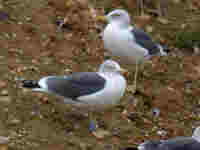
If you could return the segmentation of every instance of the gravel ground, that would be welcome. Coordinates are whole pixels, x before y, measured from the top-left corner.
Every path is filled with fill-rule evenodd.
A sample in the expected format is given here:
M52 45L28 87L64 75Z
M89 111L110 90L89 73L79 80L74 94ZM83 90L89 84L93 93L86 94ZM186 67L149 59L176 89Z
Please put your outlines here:
M128 0L124 2L115 0L97 2L93 0L66 0L39 0L35 1L27 0L0 0L0 76L0 140L5 140L6 146L0 146L0 150L12 149L15 150L30 150L34 149L51 150L77 149L84 150L94 149L125 150L133 147L145 140L154 139L164 139L177 136L191 136L193 128L200 125L200 57L197 52L192 49L180 49L175 46L175 36L178 31L186 30L191 28L195 29L199 26L199 22L198 18L200 9L198 1L188 4L180 2L170 4L169 10L166 17L157 17L153 15L148 15L140 17L134 12L135 7L131 8ZM122 7L130 11L137 26L142 28L151 33L155 39L168 44L171 50L169 56L165 57L155 57L150 61L144 64L143 69L139 71L138 86L138 92L134 95L131 90L134 77L133 75L135 66L123 66L130 70L127 79L129 84L125 96L121 99L121 103L115 107L103 112L95 112L94 114L97 119L99 126L97 134L100 138L95 138L88 130L88 119L86 115L69 105L63 103L62 99L54 96L43 93L35 93L21 88L19 79L38 79L43 76L50 75L62 75L82 71L95 71L104 59L108 57L107 51L104 50L102 41L99 37L99 31L101 31L104 25L96 20L95 16L102 15L106 12L118 7ZM58 24L64 20L66 22L61 29Z

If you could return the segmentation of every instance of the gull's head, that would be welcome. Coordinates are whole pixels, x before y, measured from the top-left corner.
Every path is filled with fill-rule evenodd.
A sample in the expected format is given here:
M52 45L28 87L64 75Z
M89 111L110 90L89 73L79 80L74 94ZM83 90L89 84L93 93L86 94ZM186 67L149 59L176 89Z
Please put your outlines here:
M194 131L192 137L198 141L199 143L200 141L200 127L197 127Z
M116 62L112 60L107 60L103 62L104 63L100 65L99 72L111 72L122 73L122 74L128 71L124 70L126 69L121 68L119 64Z
M127 11L126 11L122 9L117 9L113 11L106 15L106 18L109 23L116 22L120 23L122 25L128 26L130 23L130 17Z

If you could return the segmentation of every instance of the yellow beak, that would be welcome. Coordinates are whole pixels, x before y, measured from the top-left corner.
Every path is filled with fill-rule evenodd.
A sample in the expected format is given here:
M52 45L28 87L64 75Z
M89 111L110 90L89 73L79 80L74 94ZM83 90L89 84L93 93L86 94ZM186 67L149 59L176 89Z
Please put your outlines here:
M121 75L122 74L127 74L128 72L126 69L122 68L120 70Z
M108 21L106 16L96 16L96 21L98 21L102 22L107 23Z

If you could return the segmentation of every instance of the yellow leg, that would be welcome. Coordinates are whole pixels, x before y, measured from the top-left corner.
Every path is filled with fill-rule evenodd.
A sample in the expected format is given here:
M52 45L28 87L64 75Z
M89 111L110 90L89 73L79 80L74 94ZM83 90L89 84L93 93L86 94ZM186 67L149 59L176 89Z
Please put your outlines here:
M144 1L142 0L140 0L140 5L141 11L140 9L141 13L141 16L144 16Z
M136 61L136 66L134 80L134 94L136 92L137 86L137 81L138 67L138 61Z
M93 118L93 115L91 110L89 113L89 131L91 132L95 132L97 127L96 128L97 123L96 125L96 119Z
M143 0L136 0L137 10L137 15L142 16L144 15L144 4Z

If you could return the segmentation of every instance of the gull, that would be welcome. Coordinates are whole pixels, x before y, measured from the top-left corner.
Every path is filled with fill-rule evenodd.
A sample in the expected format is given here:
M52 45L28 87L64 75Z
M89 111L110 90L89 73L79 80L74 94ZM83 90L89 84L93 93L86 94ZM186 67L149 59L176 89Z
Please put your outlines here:
M151 141L147 141L143 143L138 146L138 150L200 150L200 127L197 127L194 132L192 136L193 137L178 137L166 140Z
M162 56L167 55L167 51L166 53L167 48L163 47L159 44L154 42L149 35L142 30L130 25L131 20L129 15L126 10L120 9L116 9L104 17L99 17L99 19L106 19L108 23L104 30L101 34L104 44L105 49L106 49L112 53L112 55L117 56L125 62L129 64L136 64L136 68L134 81L135 91L136 89L137 78L138 68L138 63L142 62L145 60L149 59L154 55L160 55Z
M100 66L98 72L82 72L72 73L71 75L63 76L49 76L41 78L39 81L31 80L24 80L22 86L26 88L30 88L34 91L37 91L51 93L60 96L64 97L64 102L66 103L75 105L81 107L89 106L95 109L98 108L115 105L119 102L121 97L124 95L126 87L126 81L122 74L127 71L120 67L118 63L112 60L105 60ZM90 126L94 126L93 122Z

